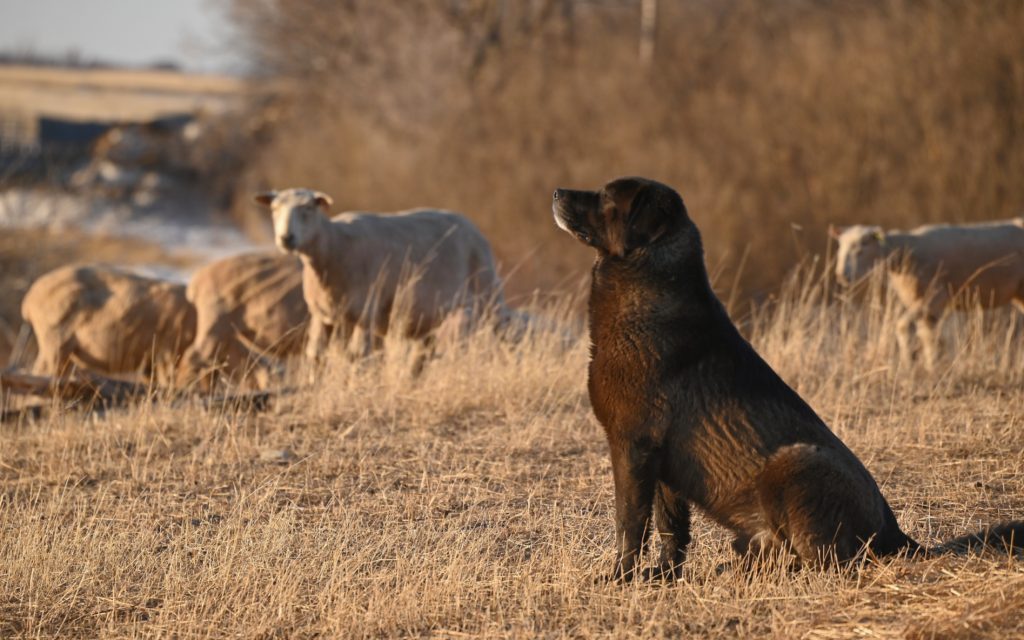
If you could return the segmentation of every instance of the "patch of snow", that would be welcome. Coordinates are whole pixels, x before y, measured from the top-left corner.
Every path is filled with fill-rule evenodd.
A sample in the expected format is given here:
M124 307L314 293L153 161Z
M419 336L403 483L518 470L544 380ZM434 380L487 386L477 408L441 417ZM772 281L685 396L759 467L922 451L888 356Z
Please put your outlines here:
M21 188L13 188L0 193L0 228L45 228L51 230L74 229L93 234L138 238L159 245L171 256L194 257L197 262L192 268L184 269L162 265L150 265L139 271L174 280L183 280L202 263L247 251L270 248L252 242L239 229L228 223L217 220L209 204L195 194L184 193L180 198L155 197L142 205L57 191Z

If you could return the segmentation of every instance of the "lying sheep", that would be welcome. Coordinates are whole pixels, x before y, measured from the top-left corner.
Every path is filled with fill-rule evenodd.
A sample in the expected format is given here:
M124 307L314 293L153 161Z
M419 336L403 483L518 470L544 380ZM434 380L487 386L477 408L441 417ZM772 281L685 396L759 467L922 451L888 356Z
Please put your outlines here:
M204 384L211 384L220 373L237 380L247 373L255 373L257 386L265 386L273 364L267 356L282 359L301 351L309 316L302 292L302 263L294 257L263 253L247 253L216 261L197 270L188 284L187 297L196 310L196 338L183 359L180 381L184 383L201 377Z
M38 353L32 369L36 375L54 376L64 374L71 365L106 375L137 373L148 378L155 375L159 380L169 380L180 357L194 337L196 318L195 311L186 298L183 285L136 275L111 266L89 265L73 265L59 268L42 276L33 283L22 302L22 316L34 331L38 345Z
M878 263L886 264L890 285L906 309L898 321L898 338L901 355L905 360L911 356L910 338L915 327L923 348L926 367L934 368L938 326L943 312L948 306L976 299L983 308L1000 307L1013 302L1024 311L1024 219L1018 219L970 225L927 225L908 231L885 231L879 226L854 225L832 235L838 240L836 276L841 283L850 284L861 279Z
M459 213L421 208L389 215L365 213L343 213L331 219L326 215L333 200L325 194L305 189L291 189L258 194L254 200L272 210L276 244L282 251L299 255L303 264L303 294L312 316L305 356L316 359L336 328L345 344L349 346L356 329L360 338L351 346L356 354L366 354L378 346L395 318L402 318L401 335L414 339L426 338L456 311L464 320L461 324L471 326L481 305L491 303L504 312L502 289L489 243L472 223Z

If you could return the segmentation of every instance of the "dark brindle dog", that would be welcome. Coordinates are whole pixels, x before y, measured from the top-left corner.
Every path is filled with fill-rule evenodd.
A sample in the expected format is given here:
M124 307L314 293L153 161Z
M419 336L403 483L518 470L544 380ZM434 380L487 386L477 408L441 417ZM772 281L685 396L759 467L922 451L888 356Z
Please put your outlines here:
M788 548L804 563L850 560L866 549L877 556L924 550L901 530L890 508L866 467L740 335L712 290L706 272L700 235L677 192L661 183L639 178L614 180L599 191L555 190L553 208L557 225L597 251L589 308L592 354L589 371L589 392L594 412L604 428L610 448L616 496L616 536L619 547L613 578L632 580L652 512L663 544L657 576L677 578L690 536L690 508L694 505L735 533L734 549L743 555ZM1014 522L963 537L929 551L936 552L1005 545L1024 548L1024 522Z

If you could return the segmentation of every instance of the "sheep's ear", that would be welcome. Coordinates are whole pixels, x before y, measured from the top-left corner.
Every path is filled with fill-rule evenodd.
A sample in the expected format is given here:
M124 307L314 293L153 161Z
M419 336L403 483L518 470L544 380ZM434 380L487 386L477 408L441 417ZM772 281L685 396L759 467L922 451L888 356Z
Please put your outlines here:
M328 210L333 203L332 198L328 195L322 192L316 191L318 192L314 192L314 203L319 207L324 210Z
M254 202L264 206L269 206L276 196L278 192L274 191L267 191L256 194L253 198Z
M828 229L828 233L830 237L834 239L838 239L842 234L844 230L842 227L838 227L831 224L829 224Z

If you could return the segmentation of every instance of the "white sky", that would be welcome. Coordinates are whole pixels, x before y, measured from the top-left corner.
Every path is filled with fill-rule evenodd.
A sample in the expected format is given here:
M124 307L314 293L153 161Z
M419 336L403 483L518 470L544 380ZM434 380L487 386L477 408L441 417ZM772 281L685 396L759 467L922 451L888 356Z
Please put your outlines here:
M0 51L7 52L29 50L40 55L62 55L74 49L85 59L95 59L130 65L142 65L158 61L173 61L190 70L211 71L228 71L235 60L223 50L227 32L217 0L0 0Z

